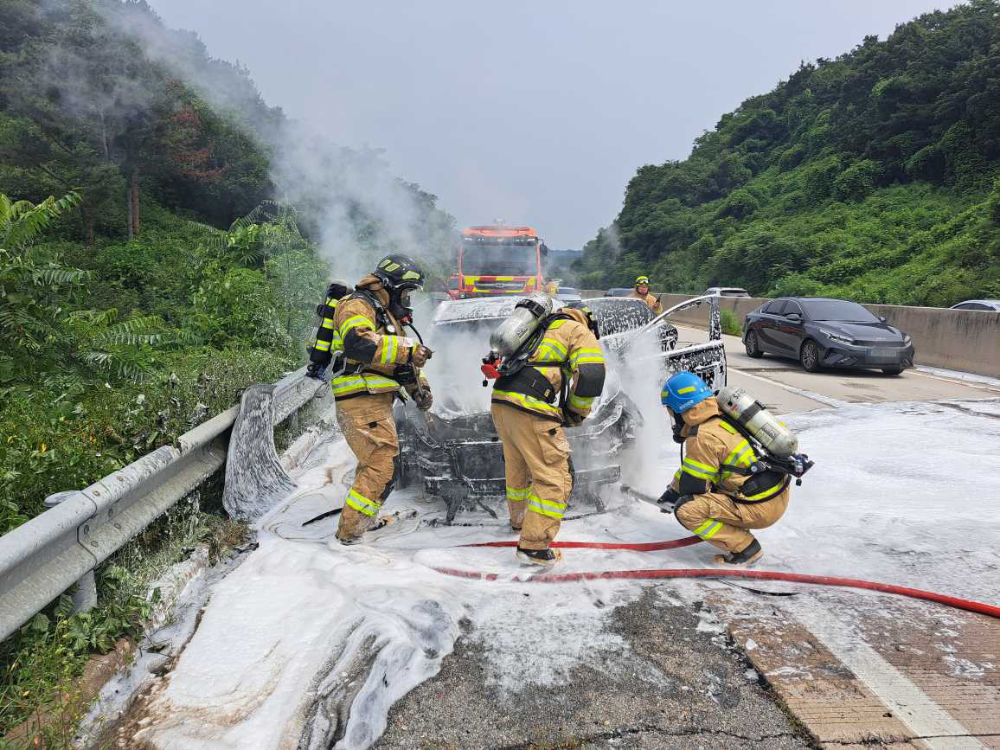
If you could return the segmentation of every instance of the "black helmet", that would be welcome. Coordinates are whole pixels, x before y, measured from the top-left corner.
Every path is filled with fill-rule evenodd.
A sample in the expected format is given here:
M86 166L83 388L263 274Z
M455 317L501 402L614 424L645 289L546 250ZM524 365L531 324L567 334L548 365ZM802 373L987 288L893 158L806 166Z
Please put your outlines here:
M378 278L388 293L390 298L389 309L390 313L402 323L407 324L412 318L412 308L410 304L410 291L423 288L424 275L420 266L408 256L400 254L393 254L385 257L378 264L372 275Z
M600 339L599 327L592 310L582 301L570 301L565 304L565 307L580 310L586 315L588 326L595 336L595 338Z
M379 279L390 294L396 290L411 289L419 289L423 287L424 275L420 266L409 257L401 254L393 254L385 257L378 264L373 274Z

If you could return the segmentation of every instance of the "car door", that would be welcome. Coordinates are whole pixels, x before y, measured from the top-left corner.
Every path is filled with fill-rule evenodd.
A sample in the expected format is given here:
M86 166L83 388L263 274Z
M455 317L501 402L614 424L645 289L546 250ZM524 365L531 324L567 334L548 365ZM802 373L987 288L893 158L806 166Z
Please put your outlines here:
M775 339L780 349L778 353L797 357L801 344L804 339L804 317L802 309L796 301L788 300L782 310L781 315L777 318L775 326ZM798 320L794 320L787 317L793 313L799 315Z
M776 340L777 326L780 319L780 313L786 302L785 298L768 302L761 310L757 330L758 342L762 351L773 353L782 353Z

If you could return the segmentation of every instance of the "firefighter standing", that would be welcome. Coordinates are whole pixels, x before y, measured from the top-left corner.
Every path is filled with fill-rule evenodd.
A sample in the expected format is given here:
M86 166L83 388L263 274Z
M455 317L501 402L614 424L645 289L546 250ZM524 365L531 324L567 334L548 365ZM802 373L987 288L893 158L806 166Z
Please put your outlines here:
M748 530L766 528L777 522L787 509L790 493L790 477L771 470L752 475L750 468L758 459L753 448L732 423L721 414L717 400L703 380L691 372L680 372L668 379L661 393L661 402L668 408L674 421L675 440L684 444L684 459L670 486L658 502L672 508L679 522L686 528L725 553L714 557L715 563L732 566L750 566L762 556L761 545Z
M549 548L558 531L572 487L570 447L562 427L580 424L589 413L594 400L602 392L605 375L604 358L597 339L597 327L588 308L575 309L565 308L541 320L545 330L524 368L514 374L497 379L493 390L491 412L503 449L506 491L512 529L521 533L516 555L522 562L553 566L561 557L561 552Z
M403 335L402 324L411 322L410 292L423 286L422 269L408 256L390 255L380 261L373 273L360 281L353 293L340 300L333 317L333 349L340 348L344 362L342 372L335 366L332 388L337 405L337 422L358 462L355 478L346 498L336 536L344 544L355 544L375 522L379 509L392 490L399 445L392 409L394 400L404 388L422 411L431 408L432 396L428 383L419 370L431 355L430 350Z
M646 303L655 314L659 315L662 311L660 302L658 298L649 292L649 281L648 277L643 275L636 278L635 287L629 297L631 298L640 299Z

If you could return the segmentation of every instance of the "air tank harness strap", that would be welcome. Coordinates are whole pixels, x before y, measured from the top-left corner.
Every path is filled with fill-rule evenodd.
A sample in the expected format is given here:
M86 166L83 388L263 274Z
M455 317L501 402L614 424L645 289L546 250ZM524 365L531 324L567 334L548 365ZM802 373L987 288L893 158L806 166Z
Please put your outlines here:
M740 489L738 495L731 497L735 503L749 505L763 503L777 496L787 488L791 480L789 476L775 472L767 471L745 483ZM772 483L774 476L781 477L776 485Z
M513 374L501 377L496 382L495 387L500 390L521 393L541 400L549 404L555 402L556 390L551 381L547 378L532 364L524 367ZM559 363L546 363L546 366L555 366Z

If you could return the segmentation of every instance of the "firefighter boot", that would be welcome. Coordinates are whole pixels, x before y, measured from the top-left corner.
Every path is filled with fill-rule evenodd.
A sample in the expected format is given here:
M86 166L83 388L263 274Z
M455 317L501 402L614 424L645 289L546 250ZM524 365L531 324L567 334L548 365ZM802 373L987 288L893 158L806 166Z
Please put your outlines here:
M739 552L733 552L726 555L718 555L714 556L714 563L732 567L750 567L762 557L762 549L758 541L755 539L745 548Z
M562 560L562 554L560 550L549 549L539 550L525 549L519 546L516 552L516 556L522 563L535 565L552 566Z

